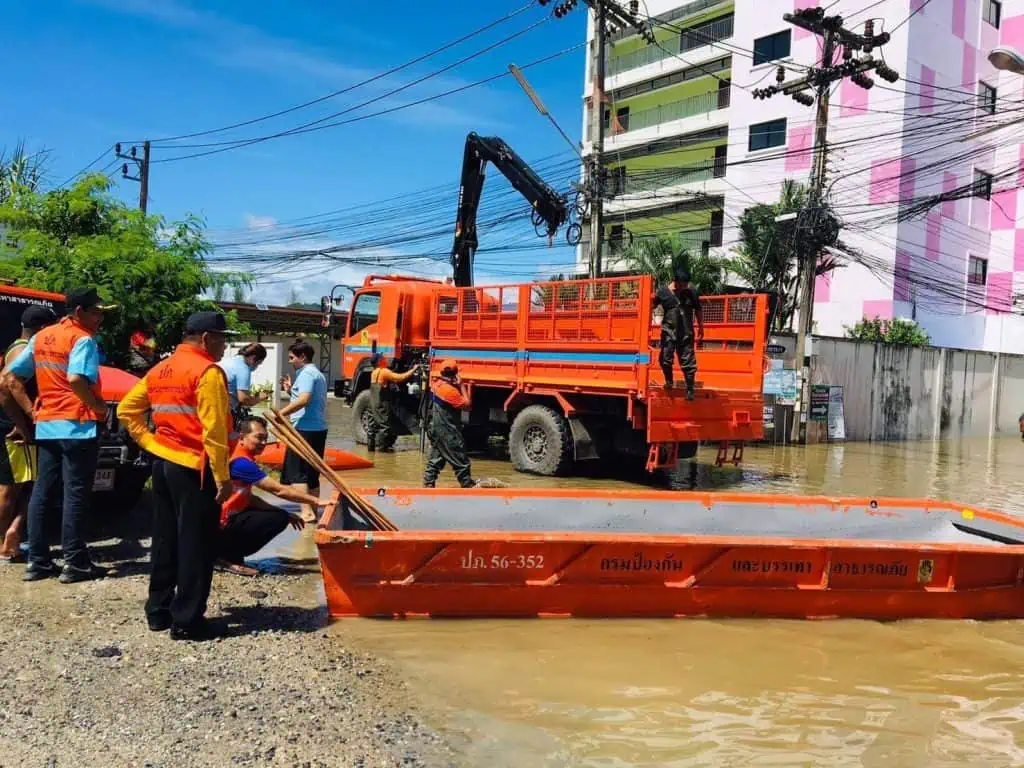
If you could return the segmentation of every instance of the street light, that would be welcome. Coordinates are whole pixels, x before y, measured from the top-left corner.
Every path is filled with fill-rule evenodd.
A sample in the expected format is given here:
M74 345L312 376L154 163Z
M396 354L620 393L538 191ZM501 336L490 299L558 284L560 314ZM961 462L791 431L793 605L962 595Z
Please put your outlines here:
M1024 55L1011 46L997 46L989 53L988 58L989 62L997 69L1012 72L1020 75L1024 75Z
M997 46L991 50L987 57L992 66L1001 71L1006 71L1020 75L1024 75L1024 56L1016 49L1010 46ZM1024 119L1021 119L989 127L960 139L961 143L975 139L1010 126L1019 125Z

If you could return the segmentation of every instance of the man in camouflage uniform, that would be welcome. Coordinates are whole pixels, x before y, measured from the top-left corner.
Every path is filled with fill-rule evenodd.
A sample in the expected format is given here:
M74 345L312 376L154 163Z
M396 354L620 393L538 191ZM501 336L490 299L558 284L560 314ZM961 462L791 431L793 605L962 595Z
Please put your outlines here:
M382 356L374 354L370 361L372 365L370 391L370 420L367 438L368 449L372 451L393 452L396 439L394 424L397 415L395 411L399 394L398 385L405 383L416 374L417 369L413 368L399 375L395 370L398 361L393 359L389 367Z
M659 287L654 299L654 307L661 306L663 310L660 346L660 362L664 375L666 388L672 388L674 384L673 363L677 356L685 379L687 400L693 400L697 369L694 327L696 321L697 330L696 339L703 340L703 328L700 299L696 291L690 287L690 274L685 270L678 270L671 285Z
M433 488L439 474L446 463L451 465L460 484L464 489L477 486L471 475L471 468L461 428L461 411L469 409L471 405L467 390L459 380L457 362L447 359L441 362L440 376L434 378L431 383L431 412L426 426L431 446L423 481L424 487Z

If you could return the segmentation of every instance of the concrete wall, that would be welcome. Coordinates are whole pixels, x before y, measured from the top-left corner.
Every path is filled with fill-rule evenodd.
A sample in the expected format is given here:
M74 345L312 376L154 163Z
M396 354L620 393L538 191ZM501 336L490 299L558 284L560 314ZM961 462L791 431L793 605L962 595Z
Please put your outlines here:
M865 343L833 338L815 338L813 345L812 384L843 385L847 440L916 440L943 437L965 437L1018 432L1018 417L1024 412L1024 356L930 347L922 348Z

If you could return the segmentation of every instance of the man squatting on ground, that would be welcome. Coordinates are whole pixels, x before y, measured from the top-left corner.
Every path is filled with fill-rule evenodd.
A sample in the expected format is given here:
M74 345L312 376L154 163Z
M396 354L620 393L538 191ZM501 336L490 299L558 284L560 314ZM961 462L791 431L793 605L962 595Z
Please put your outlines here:
M244 558L260 550L289 526L301 531L305 524L301 516L270 504L252 492L253 487L279 498L315 507L323 505L316 496L279 483L261 470L256 459L265 449L268 437L267 424L263 418L252 415L235 425L240 438L230 460L230 473L233 490L231 497L222 505L221 526L218 567L240 575L255 576L258 571L245 565Z

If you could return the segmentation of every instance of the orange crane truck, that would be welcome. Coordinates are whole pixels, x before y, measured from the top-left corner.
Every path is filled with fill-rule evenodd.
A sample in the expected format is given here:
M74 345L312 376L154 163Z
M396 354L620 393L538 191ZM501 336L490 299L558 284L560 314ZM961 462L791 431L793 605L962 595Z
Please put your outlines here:
M702 296L704 339L698 350L697 398L687 402L684 390L666 390L658 361L659 328L652 315L653 283L649 275L475 287L472 266L477 243L475 222L486 162L492 162L533 205L535 227L545 222L550 237L568 219L565 199L542 181L503 141L468 135L452 257L454 283L394 275L370 275L355 292L342 345L340 390L354 408L356 441L365 443L369 417L370 358L374 352L399 361L400 369L427 362L435 375L442 359L454 358L471 393L472 407L463 417L470 446L494 435L505 437L516 470L543 475L568 474L576 462L625 456L640 459L649 471L674 466L678 459L694 456L699 440L719 445L717 463L741 461L743 442L763 438L763 381L768 319L767 295ZM404 427L410 432L419 428L423 383L403 390Z

